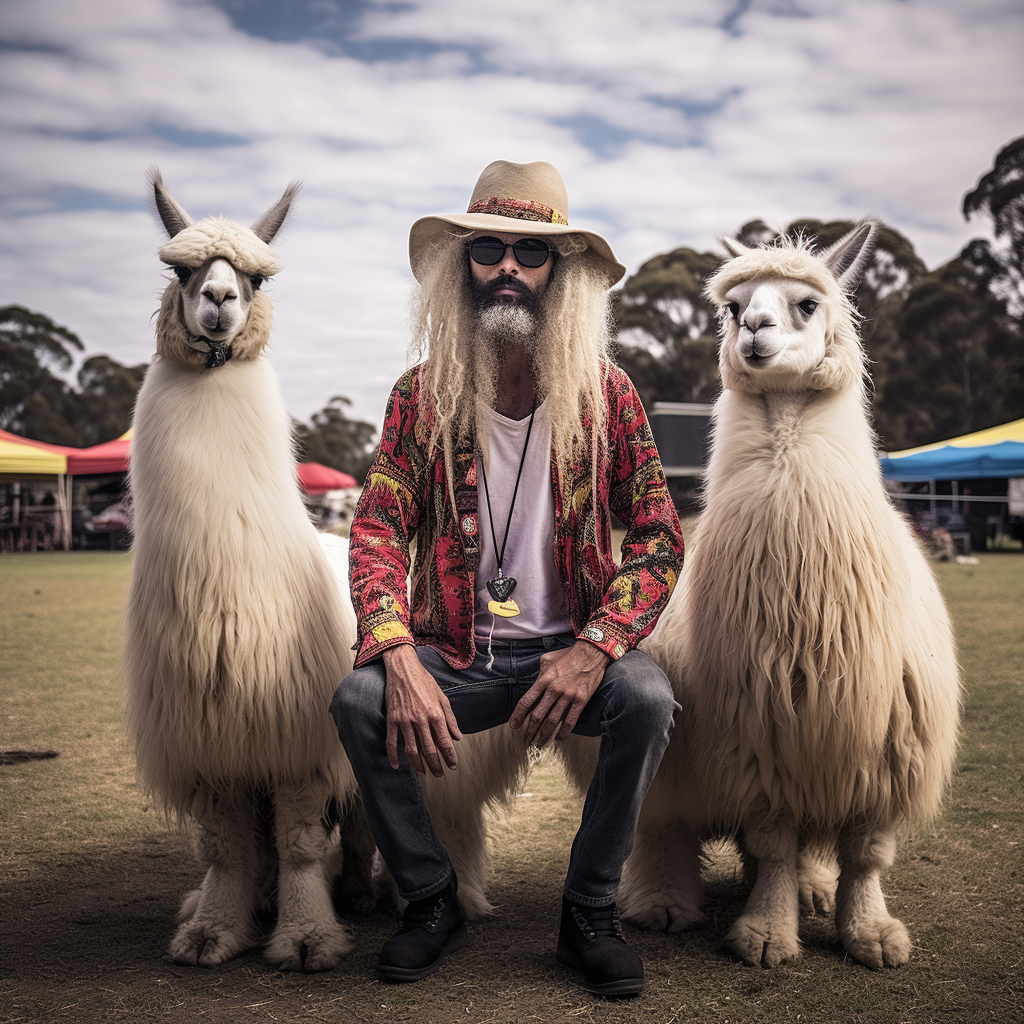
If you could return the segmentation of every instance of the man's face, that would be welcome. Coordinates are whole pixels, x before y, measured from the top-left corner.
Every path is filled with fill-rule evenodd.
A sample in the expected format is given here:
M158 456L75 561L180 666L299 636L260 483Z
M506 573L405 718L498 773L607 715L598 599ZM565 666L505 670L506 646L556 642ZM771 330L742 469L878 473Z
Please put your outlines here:
M512 303L521 302L523 297L523 285L538 297L542 294L548 282L554 261L551 255L541 267L523 267L516 259L511 246L517 240L526 237L533 237L525 233L515 234L495 234L491 232L478 232L474 237L484 236L497 237L508 246L503 257L498 263L488 266L469 260L475 294L480 298L488 295L495 302L506 301Z
M533 237L525 234L495 234L482 232L475 237L497 238L508 246L500 260L492 265L481 264L469 257L471 291L480 326L485 336L500 348L509 343L530 344L536 341L537 331L541 316L541 297L547 285L554 261L550 254L540 267L523 266L516 258L511 246L517 239Z

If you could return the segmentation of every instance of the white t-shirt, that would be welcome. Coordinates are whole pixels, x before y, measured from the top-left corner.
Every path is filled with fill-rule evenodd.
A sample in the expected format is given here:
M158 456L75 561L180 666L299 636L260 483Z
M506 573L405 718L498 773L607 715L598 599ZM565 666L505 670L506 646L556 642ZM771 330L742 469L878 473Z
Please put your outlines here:
M485 642L488 636L504 639L522 639L572 631L565 591L554 562L554 507L550 463L551 428L546 399L536 410L531 431L529 417L515 421L485 407L480 410L490 418L485 489L479 456L477 460L478 520L480 531L480 560L476 580L475 634ZM491 529L491 519L500 552L528 430L529 438L502 561L503 575L518 581L510 597L519 606L520 614L511 618L492 614L486 606L493 599L485 583L498 575L496 551Z

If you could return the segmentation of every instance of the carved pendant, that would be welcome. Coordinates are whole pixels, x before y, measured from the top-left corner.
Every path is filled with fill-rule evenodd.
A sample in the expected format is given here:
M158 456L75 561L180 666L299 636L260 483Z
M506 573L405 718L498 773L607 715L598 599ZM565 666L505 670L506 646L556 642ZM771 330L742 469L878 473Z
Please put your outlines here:
M488 609L492 614L504 617L514 617L521 613L516 601L509 599L501 602L491 600L488 604Z
M511 577L505 577L499 573L499 576L486 582L487 589L496 602L504 602L511 594L514 590L517 584L516 579Z

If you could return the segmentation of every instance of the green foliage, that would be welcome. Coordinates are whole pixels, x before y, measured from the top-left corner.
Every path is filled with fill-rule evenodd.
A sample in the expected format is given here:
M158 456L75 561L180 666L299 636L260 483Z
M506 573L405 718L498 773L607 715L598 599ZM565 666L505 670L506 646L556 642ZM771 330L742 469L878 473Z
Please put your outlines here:
M614 313L618 327L616 359L631 377L644 403L649 408L654 401L711 402L718 393L716 310L703 294L704 283L720 263L720 257L684 247L648 260L614 297Z
M352 403L344 396L333 396L324 408L311 416L311 425L293 422L300 461L315 462L351 474L361 483L373 459L375 432L373 425L367 422L348 418L344 409Z
M993 168L982 177L975 188L964 197L962 210L966 219L981 213L992 219L994 234L1005 244L999 249L993 249L986 240L976 240L960 255L976 266L984 266L993 290L1001 291L1010 306L1018 315L1024 312L1024 135L1006 144L995 157Z
M78 336L43 315L15 305L0 308L0 428L27 438L75 447L87 447L120 437L131 425L134 403L148 365L125 366L107 355L89 356L77 372L77 389L62 376L72 369L76 352L85 349ZM325 408L312 416L312 426L294 422L300 461L313 461L347 472L361 481L373 458L374 425L347 417L343 408L351 404L346 397L334 396Z
M145 364L128 367L105 355L88 357L77 374L77 389L61 376L72 368L75 350L82 351L84 347L77 335L41 314L15 305L0 308L0 428L37 440L77 447L86 447L116 438L129 428L135 397L146 368Z
M75 429L69 421L76 417L75 393L58 374L69 371L74 359L73 350L82 351L83 343L72 331L56 324L46 316L17 305L0 307L0 428L25 436L55 444L77 444Z
M959 257L923 277L915 284L895 315L894 326L899 343L886 351L876 399L887 449L896 450L981 429L1024 415L1024 349L1020 322L1009 315L1005 303L979 283L971 268Z

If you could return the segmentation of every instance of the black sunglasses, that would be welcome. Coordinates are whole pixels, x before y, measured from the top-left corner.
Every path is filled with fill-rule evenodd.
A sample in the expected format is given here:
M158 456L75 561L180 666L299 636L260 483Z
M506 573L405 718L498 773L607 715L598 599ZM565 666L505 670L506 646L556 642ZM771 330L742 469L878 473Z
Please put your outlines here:
M470 257L476 263L485 266L494 266L503 260L509 247L511 247L516 261L522 266L528 268L537 268L544 265L548 260L551 250L545 242L536 238L521 238L512 243L506 243L497 237L486 236L473 239L469 246Z

